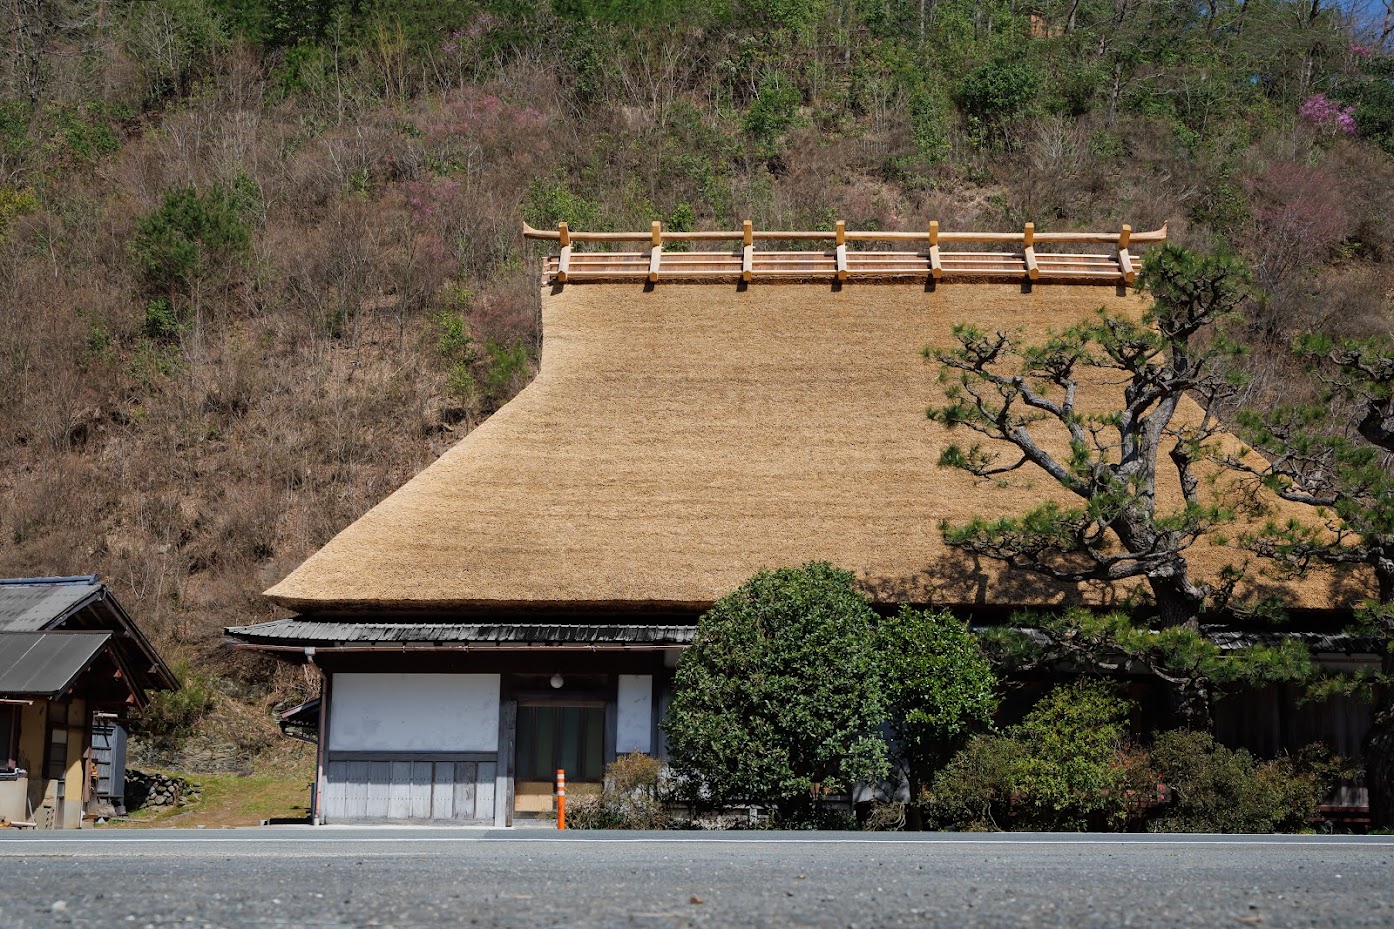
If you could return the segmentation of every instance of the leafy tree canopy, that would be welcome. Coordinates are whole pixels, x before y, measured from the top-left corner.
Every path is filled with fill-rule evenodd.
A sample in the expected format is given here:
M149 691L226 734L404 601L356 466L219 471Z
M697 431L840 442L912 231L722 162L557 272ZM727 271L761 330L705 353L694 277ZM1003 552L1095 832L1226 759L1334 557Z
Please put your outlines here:
M816 794L845 790L855 781L882 778L888 771L886 747L880 729L886 718L886 699L877 665L876 615L866 597L853 588L853 575L823 563L761 572L702 616L694 643L678 663L674 696L665 721L671 763L694 802L712 809L742 801L772 806L781 822L799 824L814 810Z
M1213 591L1189 573L1185 553L1202 534L1231 517L1223 506L1201 497L1198 469L1220 427L1208 410L1235 386L1221 365L1230 347L1212 331L1217 323L1237 310L1246 293L1243 270L1229 258L1199 255L1168 245L1149 255L1139 282L1156 297L1152 308L1140 321L1101 312L1095 320L1065 329L1040 344L1018 346L1011 334L957 326L957 347L924 352L939 363L948 401L927 411L930 417L952 428L965 427L991 440L989 445L948 446L939 463L984 477L996 477L1030 465L1045 472L1079 500L1073 508L1047 503L1017 517L945 527L945 540L952 545L1061 582L1146 580L1162 626L1194 623ZM1175 511L1159 508L1156 491L1159 468L1170 467L1180 485L1185 503ZM1081 408L1082 395L1107 396L1114 383L1122 386L1100 412ZM1054 426L1069 435L1068 449L1053 451L1042 435ZM1197 417L1177 413L1189 396L1201 401L1205 412Z
M964 621L946 612L922 611L903 606L897 615L882 621L877 634L890 719L898 753L909 772L912 797L923 783L957 751L974 732L988 727L996 707L997 679L976 638Z
M1074 507L1048 502L1017 516L944 527L945 541L961 549L1062 583L1142 581L1153 602L1135 613L1096 617L1078 611L1045 622L1050 645L1039 654L1109 664L1122 655L1147 667L1173 686L1177 711L1189 725L1207 726L1212 688L1239 674L1303 677L1309 666L1291 649L1253 661L1233 661L1206 638L1200 622L1203 612L1227 606L1240 573L1231 569L1214 581L1200 581L1191 572L1187 553L1197 540L1232 518L1231 502L1214 490L1203 498L1201 469L1214 454L1221 427L1212 411L1231 396L1237 382L1226 363L1235 351L1217 325L1238 311L1247 294L1247 276L1234 260L1166 246L1150 255L1138 282L1155 300L1141 320L1105 314L1051 336L1041 344L1018 346L1011 335L958 326L956 348L925 353L939 362L949 402L929 410L929 416L952 428L967 427L991 442L946 448L939 464L994 478L1024 467L1042 470L1077 498ZM1180 486L1183 502L1178 509L1158 505L1157 482L1164 471ZM1053 450L1042 437L1052 428L1069 436L1068 449ZM1084 394L1111 399L1101 406L1081 407Z

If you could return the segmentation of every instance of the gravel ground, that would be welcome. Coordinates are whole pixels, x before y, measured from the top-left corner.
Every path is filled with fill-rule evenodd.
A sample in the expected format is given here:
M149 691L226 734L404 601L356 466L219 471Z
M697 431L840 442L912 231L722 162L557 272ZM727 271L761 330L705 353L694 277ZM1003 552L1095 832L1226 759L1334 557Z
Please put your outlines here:
M618 926L1003 927L1394 926L1394 839L1050 836L926 836L841 834L624 834L320 828L166 832L0 835L0 928L80 926L156 927L341 926L613 927Z

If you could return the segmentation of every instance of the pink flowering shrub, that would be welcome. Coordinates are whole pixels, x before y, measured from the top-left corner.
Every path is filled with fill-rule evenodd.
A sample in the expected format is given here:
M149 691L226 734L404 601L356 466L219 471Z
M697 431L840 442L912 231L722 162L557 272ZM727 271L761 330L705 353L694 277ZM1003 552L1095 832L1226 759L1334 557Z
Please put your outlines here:
M1342 106L1321 93L1313 95L1301 104L1298 111L1299 115L1310 124L1320 130L1348 135L1355 135L1357 131L1354 108Z

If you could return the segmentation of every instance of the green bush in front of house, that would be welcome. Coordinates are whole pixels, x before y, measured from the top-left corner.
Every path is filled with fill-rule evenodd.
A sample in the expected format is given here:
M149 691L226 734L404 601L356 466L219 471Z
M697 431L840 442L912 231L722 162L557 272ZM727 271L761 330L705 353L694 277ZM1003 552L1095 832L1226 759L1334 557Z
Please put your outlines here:
M1209 733L1178 730L1158 734L1150 754L1158 773L1171 790L1173 801L1160 816L1148 824L1151 831L1202 833L1264 833L1296 831L1307 827L1317 813L1318 805L1340 774L1341 762L1320 746L1311 746L1296 755L1260 762L1243 749L1231 750L1217 743Z
M1026 829L1046 831L1120 830L1141 810L1136 800L1156 790L1146 754L1130 746L1127 721L1131 706L1110 683L1086 679L1055 687L1020 723L999 734L977 736L941 771L920 798L928 819L943 826L971 829Z
M888 772L887 748L880 730L886 718L886 702L878 666L875 613L866 597L854 588L852 575L822 562L761 573L719 601L700 620L694 644L679 661L673 698L664 725L679 792L698 809L717 809L747 802L771 809L776 824L793 828L820 821L823 795L846 791L854 782L876 780Z
M965 621L945 611L921 611L904 606L896 615L880 621L878 630L881 670L887 695L890 725L895 744L894 756L908 778L910 797L915 797L974 734L989 728L997 705L997 678L977 639ZM912 824L919 826L918 817L911 815Z

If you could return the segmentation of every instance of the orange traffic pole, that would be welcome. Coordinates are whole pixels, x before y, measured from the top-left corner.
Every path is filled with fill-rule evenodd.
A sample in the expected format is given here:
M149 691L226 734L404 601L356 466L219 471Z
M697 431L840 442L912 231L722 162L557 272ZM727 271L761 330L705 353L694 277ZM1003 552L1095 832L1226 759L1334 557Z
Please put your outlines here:
M557 816L557 826L560 831L566 829L565 820L565 774L563 769L558 769L556 775L556 794Z

